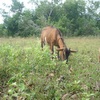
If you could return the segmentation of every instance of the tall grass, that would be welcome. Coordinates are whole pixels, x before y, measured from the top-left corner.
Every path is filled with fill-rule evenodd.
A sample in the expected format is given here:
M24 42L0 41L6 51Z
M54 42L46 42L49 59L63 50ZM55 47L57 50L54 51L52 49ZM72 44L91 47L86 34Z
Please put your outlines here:
M31 38L11 38L7 39L5 38L1 38L0 41L0 95L1 95L0 99L3 100L7 100L5 99L12 100L22 100L20 99L27 100L78 100L99 100L100 96L100 65L98 62L98 49L100 45L100 39L98 38L73 38L65 39L67 46L72 48L78 50L78 52L70 56L68 64L65 64L65 61L58 61L56 58L56 54L53 55L55 59L51 60L50 53L48 46L45 46L43 52L41 49L40 45L40 41L37 37L37 39Z

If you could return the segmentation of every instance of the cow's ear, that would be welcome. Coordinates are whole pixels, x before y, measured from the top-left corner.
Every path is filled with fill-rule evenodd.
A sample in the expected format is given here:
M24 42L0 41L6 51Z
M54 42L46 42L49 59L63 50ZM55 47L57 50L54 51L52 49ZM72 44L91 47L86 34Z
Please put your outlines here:
M63 51L65 49L63 48L58 48L55 50L59 51Z

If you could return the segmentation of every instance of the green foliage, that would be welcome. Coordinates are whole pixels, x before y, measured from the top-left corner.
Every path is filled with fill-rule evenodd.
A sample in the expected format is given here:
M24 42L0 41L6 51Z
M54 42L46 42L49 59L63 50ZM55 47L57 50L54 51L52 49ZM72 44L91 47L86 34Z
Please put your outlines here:
M10 11L12 15L11 17L9 14L9 12L5 12L5 10L1 10L2 14L2 15L4 18L3 29L2 29L0 34L4 34L6 36L18 36L25 37L34 35L39 36L41 29L42 28L48 25L51 25L56 27L60 29L63 35L68 36L85 36L94 35L98 36L100 32L100 16L99 11L100 1L95 1L91 0L87 2L84 0L65 0L65 2L62 2L62 0L52 0L51 2L46 0L30 0L30 3L32 3L37 7L33 10L34 9L30 10L24 9L24 4L16 0L12 0L12 3Z
M17 15L12 16L14 17L9 17L3 21L5 22L4 25L5 29L7 29L7 33L5 33L9 36L14 36L15 33L18 32L18 23L19 15L15 14Z
M24 7L23 3L21 3L17 0L12 0L13 5L12 3L11 7L11 11L15 13L18 12L16 13L21 13L23 8L24 8Z
M67 43L70 47L78 49L78 51L76 54L72 54L69 59L69 61L66 65L65 61L58 61L56 57L56 54L53 55L55 59L51 60L51 57L48 46L45 46L43 52L41 49L40 44L40 40L38 39L24 38L26 39L16 38L10 38L8 39L2 39L2 44L0 40L0 88L1 86L0 91L1 95L0 99L8 99L12 100L16 99L20 100L21 99L33 100L33 99L37 100L41 98L41 100L60 100L63 98L70 100L75 99L75 98L79 100L90 100L92 99L99 100L100 96L99 93L100 89L99 84L99 79L100 75L99 70L99 63L97 63L97 50L100 42L99 38L77 38L67 39ZM81 45L79 45L79 40L80 42ZM93 48L95 49L90 49Z
M56 23L55 22L55 26L59 28L61 32L64 32L62 34L65 36L72 36L72 30L71 30L73 26L72 22L65 16L63 15L61 19Z
M18 27L20 19L21 14L24 6L23 7L23 2L22 4L16 0L12 0L13 4L11 6L11 11L13 14L13 16L9 16L9 12L8 14L7 12L5 17L4 15L4 25L3 23L4 27L4 30L7 30L7 33L5 33L9 36L13 36L19 31L19 27ZM3 12L4 13L5 15L5 12Z
M19 30L16 35L17 36L25 37L33 35L37 35L37 37L40 30L40 28L36 25L32 19L32 12L28 10L27 10L23 12L20 20L19 21L18 28Z
M0 36L3 36L4 34L3 28L3 24L0 24Z

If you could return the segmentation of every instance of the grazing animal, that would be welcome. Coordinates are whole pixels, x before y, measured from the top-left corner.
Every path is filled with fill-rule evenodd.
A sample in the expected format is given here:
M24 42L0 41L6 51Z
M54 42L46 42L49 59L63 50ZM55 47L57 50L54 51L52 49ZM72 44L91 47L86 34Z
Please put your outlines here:
M99 60L98 58L100 64L100 47L99 49Z
M43 50L43 46L44 46L46 42L50 47L51 52L53 55L54 51L54 46L58 47L57 48L56 50L58 51L57 55L58 53L58 60L60 58L62 60L66 60L68 63L68 58L71 52L75 52L77 51L73 51L67 48L67 46L66 46L63 38L62 37L60 30L57 30L59 29L52 27L54 26L48 26L44 28L43 27L41 34L41 46Z

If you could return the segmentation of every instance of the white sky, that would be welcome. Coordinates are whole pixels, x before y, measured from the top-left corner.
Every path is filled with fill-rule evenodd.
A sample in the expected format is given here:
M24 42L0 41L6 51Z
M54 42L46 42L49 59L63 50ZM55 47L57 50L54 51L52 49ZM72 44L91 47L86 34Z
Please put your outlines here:
M0 8L6 9L6 11L9 11L9 9L4 7L3 3L4 3L8 6L10 6L12 4L12 0L0 0ZM19 0L17 1L24 2L24 5L26 9L34 9L34 6L30 3L28 2L31 0ZM1 14L0 15L0 23L3 23L3 18ZM95 1L100 1L98 0L92 0ZM50 1L52 0L47 0ZM89 0L84 0L87 1ZM64 1L66 0L62 0Z

